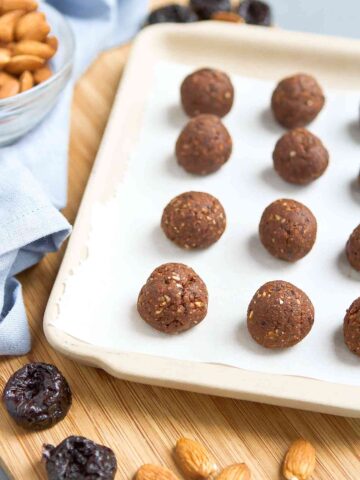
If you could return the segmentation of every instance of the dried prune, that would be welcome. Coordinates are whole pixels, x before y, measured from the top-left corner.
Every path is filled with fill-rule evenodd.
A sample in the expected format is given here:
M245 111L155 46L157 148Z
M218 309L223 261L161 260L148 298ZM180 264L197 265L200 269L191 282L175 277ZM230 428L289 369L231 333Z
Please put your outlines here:
M64 440L56 447L49 445L44 445L43 450L43 459L45 464L48 480L110 480L114 479L117 468L117 461L114 453L110 448L103 446L83 437L77 436L70 436Z
M231 9L231 0L190 0L190 5L200 19L205 20L211 19L212 16L217 12L229 12Z
M198 17L189 7L181 5L175 4L171 4L154 10L149 14L146 24L149 25L153 24L169 22L178 23L187 23L194 22L198 21Z
M12 375L5 386L3 394L3 400L7 410L16 423L27 429L36 430L48 428L54 425L63 419L67 413L71 405L72 397L70 388L66 380L58 369L53 365L42 363L30 363L20 369Z
M272 14L270 6L266 3L259 0L243 0L240 4L237 11L240 16L243 17L246 23L254 25L266 26L270 26L272 22Z

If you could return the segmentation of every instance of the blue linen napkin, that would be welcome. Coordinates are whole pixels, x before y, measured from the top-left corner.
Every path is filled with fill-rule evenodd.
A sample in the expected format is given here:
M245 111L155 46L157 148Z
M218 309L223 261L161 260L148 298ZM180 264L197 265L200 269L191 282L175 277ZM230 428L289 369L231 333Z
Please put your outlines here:
M71 81L63 93L61 99L54 109L38 127L15 144L0 150L0 221L2 225L0 237L0 355L19 355L27 353L32 346L19 282L13 276L35 264L48 252L56 251L70 232L71 227L59 211L66 204L67 186L67 166L69 131L69 123L73 84ZM47 0L54 6L66 14L73 27L77 42L77 47L74 74L75 78L79 75L100 50L129 40L138 29L143 21L148 0Z

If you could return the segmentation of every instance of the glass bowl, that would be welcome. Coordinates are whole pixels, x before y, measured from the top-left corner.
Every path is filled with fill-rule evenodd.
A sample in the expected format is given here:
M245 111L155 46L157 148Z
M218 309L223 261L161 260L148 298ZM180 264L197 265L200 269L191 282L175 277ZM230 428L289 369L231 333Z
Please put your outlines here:
M27 91L5 99L0 99L0 146L7 145L13 143L39 124L55 105L66 85L71 75L73 64L75 48L75 42L74 35L70 26L65 17L54 8L40 1L39 10L45 13L48 22L51 27L51 31L50 35L55 35L59 41L59 47L57 52L50 63L52 69L54 73L51 78Z

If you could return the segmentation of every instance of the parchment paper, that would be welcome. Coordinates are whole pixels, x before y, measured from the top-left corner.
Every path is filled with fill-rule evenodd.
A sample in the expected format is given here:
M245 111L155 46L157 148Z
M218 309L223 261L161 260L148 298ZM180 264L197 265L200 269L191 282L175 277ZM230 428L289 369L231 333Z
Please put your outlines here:
M360 385L360 359L347 350L342 337L342 324L345 313L351 302L360 295L360 277L347 263L344 254L346 239L359 222L360 190L356 183L359 166L360 129L357 123L359 92L326 91L327 105L310 129L322 139L330 152L330 166L323 177L308 187L292 186L281 180L273 170L271 156L276 141L284 131L273 120L268 108L274 83L232 75L236 91L236 100L232 111L224 120L234 140L234 150L230 161L218 173L202 178L189 175L177 165L173 152L178 134L187 120L179 105L179 89L182 79L193 67L159 62L153 88L144 116L139 140L127 167L127 173L114 198L107 204L98 204L94 209L87 258L68 279L56 322L57 327L84 341L116 351L129 351L200 362L220 363L256 371L309 377L351 385ZM189 332L176 336L167 336L154 330L142 321L135 308L139 290L155 267L169 261L182 262L192 266L208 285L210 299L208 316L201 324ZM249 302L258 287L267 281L278 279L290 281L305 291L314 303L316 314L314 327L308 337L295 347L281 351L269 351L257 345L248 334L246 326L246 311ZM222 239L210 249L198 252L183 251L166 239L159 226L162 210L173 196L189 190L210 192L221 200L227 213L228 227ZM272 258L260 244L257 233L260 216L267 205L278 198L291 198L304 202L318 219L318 239L310 255L293 265Z

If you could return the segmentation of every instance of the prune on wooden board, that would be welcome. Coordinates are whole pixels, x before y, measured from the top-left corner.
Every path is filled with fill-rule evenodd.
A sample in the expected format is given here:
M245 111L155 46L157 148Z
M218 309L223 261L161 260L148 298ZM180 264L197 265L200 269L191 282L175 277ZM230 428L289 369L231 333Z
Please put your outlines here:
M264 26L270 26L272 22L272 14L270 6L266 3L262 1L258 0L242 0L236 12L249 24Z
M198 17L189 7L177 4L170 4L163 7L158 8L152 11L147 18L146 25L150 25L160 23L170 22L175 23L189 23L199 21Z
M45 466L48 480L114 480L117 469L117 461L114 453L110 448L97 444L91 440L80 436L70 436L61 442L58 446L44 445L43 450L43 459Z
M39 430L51 427L63 419L66 415L72 403L72 396L70 388L66 380L58 369L53 365L42 363L29 363L20 369L11 376L5 386L3 393L3 398L7 411L17 424L27 429L34 430Z
M220 12L229 12L231 9L231 4L230 0L190 0L190 5L195 12L201 20L206 20L210 19L215 13Z

